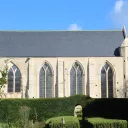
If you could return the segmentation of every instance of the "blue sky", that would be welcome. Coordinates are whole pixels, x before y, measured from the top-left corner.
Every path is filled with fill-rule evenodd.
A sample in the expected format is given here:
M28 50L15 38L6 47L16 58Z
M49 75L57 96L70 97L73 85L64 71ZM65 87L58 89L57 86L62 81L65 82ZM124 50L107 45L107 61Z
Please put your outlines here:
M128 30L128 0L1 0L0 3L0 30L109 30L122 29L124 25L125 25Z

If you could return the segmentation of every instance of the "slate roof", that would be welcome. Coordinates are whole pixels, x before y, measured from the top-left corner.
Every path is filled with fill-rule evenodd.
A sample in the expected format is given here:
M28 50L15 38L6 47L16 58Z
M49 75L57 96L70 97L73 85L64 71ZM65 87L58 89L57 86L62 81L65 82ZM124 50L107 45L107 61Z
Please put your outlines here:
M114 56L114 52L116 48L120 46L124 39L123 32L124 31L0 31L0 57L88 57L109 56Z

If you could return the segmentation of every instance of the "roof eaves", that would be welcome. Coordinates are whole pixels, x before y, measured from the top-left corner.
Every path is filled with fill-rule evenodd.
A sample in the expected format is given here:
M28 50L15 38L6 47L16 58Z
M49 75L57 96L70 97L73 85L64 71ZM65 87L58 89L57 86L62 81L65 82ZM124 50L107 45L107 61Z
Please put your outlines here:
M119 32L123 30L0 30L0 32L100 32L98 31L105 32L110 32L108 31L112 32L116 31L116 32L120 31Z

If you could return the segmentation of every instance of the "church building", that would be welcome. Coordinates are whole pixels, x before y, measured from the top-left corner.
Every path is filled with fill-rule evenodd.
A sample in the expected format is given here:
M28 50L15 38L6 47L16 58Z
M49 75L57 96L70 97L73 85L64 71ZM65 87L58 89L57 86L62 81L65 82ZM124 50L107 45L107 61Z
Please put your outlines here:
M88 95L93 98L124 98L128 97L128 40L125 27L121 30L112 30L82 31L84 30L76 31L0 31L0 70L4 70L3 69L5 65L5 60L7 60L8 70L7 84L2 89L4 92L6 98L36 98L67 97L78 94Z

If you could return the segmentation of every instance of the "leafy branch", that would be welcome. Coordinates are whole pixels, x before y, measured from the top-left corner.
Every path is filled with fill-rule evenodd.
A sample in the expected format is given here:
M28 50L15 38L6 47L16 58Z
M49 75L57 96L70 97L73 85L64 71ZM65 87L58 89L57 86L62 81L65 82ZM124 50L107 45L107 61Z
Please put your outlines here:
M5 60L5 65L3 70L0 70L1 75L0 82L0 89L5 86L6 83L7 85L7 80L8 72L8 68L7 61L9 60Z

